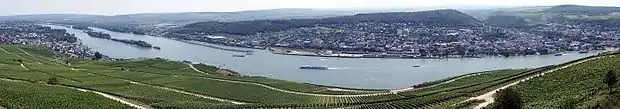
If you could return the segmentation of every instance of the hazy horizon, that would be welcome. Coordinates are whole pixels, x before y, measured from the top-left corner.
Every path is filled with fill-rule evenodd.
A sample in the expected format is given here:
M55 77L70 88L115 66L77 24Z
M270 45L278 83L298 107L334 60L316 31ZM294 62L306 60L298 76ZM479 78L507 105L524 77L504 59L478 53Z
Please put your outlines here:
M0 3L0 16L41 14L79 14L102 15L117 15L128 14L151 13L166 13L189 12L229 12L253 10L280 9L290 8L311 9L333 9L362 8L413 8L436 7L480 6L499 7L545 6L568 4L599 6L620 6L620 1L612 0L575 0L569 1L547 0L453 0L436 0L432 1L420 0L259 0L167 0L2 0Z

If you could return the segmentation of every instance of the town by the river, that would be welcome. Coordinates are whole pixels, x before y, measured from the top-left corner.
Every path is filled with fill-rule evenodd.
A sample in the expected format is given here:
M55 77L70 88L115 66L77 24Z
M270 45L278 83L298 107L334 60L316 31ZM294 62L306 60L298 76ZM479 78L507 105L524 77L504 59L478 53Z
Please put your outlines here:
M226 50L164 38L145 35L137 35L126 33L114 32L98 28L91 28L92 30L110 34L113 38L122 39L141 40L162 48L160 50L134 46L114 41L91 37L80 30L61 26L45 25L57 29L66 29L68 33L74 34L85 45L96 51L114 58L138 58L142 57L149 58L160 57L175 60L184 60L218 66L239 72L244 75L253 76L262 76L292 81L335 86L361 88L377 88L388 89L403 88L424 82L470 73L491 70L502 69L535 68L548 65L556 64L596 54L596 52L592 52L583 54L575 53L568 53L562 56L546 55L536 56L500 57L470 58L436 59L390 59L368 58L338 58L310 57L273 54L265 50L254 50L253 55L248 55L244 57L236 57L247 53ZM327 66L330 70L309 70L299 69L299 66L310 65ZM242 48L233 48L237 50L251 50Z

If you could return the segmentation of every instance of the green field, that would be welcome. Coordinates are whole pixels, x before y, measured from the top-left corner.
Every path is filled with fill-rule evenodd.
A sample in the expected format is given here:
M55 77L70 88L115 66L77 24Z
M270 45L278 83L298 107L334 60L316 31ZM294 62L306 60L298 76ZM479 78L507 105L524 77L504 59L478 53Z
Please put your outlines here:
M34 109L57 108L87 108L92 109L96 108L103 109L130 109L131 107L105 98L96 94L83 92L64 87L58 86L53 86L45 84L22 82L18 81L0 80L0 101L0 105L12 109Z
M0 105L10 108L21 108L25 106L53 107L98 108L132 108L123 104L92 93L75 91L69 87L87 89L113 95L155 108L387 108L445 108L466 107L477 102L464 102L469 98L481 95L508 84L539 73L555 66L532 69L518 69L487 71L462 75L426 83L417 89L393 92L385 89L357 89L316 85L279 80L262 77L244 76L228 76L217 73L220 68L199 64L191 64L163 59L137 59L121 61L97 61L82 59L69 59L58 56L53 53L38 46L20 45L0 45L0 78L11 80L18 80L24 82L16 82L0 81L0 84L14 87L5 87L0 94L19 95L29 95L31 99L14 98L17 96L0 96ZM527 90L522 93L527 105L532 108L545 107L556 107L563 102L583 92L600 88L602 83L594 84L594 80L589 80L583 84L593 84L589 86L582 86L573 90L566 90L562 87L557 86L546 89L535 88L545 84L534 84L535 81L550 82L556 82L537 77L535 80L518 85L518 89ZM88 103L64 102L53 102L46 99L37 99L37 97L49 97L61 99L68 96L57 96L51 93L75 94L69 97L80 97L79 101ZM615 61L603 62L588 62L596 64L594 66L617 66ZM560 91L556 95L534 96L541 91ZM592 66L576 66L576 68L563 69L562 72L570 72L567 70L588 68ZM51 78L55 78L59 81L54 85L48 84ZM330 88L346 89L351 91L335 91ZM25 90L29 87L36 87L24 92L10 90ZM589 69L586 71L602 71L607 69ZM595 101L586 99L583 104ZM96 103L98 105L85 105L89 103ZM567 84L576 80L567 80ZM19 100L32 101L23 103ZM552 76L559 73L553 73L548 76ZM590 75L593 79L599 77ZM566 96L554 97L566 94ZM603 65L598 63L608 63Z
M594 108L596 104L603 101L593 102L590 100L605 99L605 97L594 97L607 92L607 86L602 81L603 76L610 70L620 71L620 57L616 56L610 57L597 59L583 63L554 72L538 78L533 79L515 86L520 92L520 95L526 108Z

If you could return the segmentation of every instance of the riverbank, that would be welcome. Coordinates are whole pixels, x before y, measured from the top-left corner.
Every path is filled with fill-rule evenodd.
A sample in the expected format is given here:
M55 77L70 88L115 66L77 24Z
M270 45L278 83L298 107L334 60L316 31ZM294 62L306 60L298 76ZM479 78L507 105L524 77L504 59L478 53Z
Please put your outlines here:
M96 28L92 30L100 31L108 33L117 38L123 38L135 40L142 40L162 47L162 50L150 50L112 42L108 40L91 37L79 30L64 27L54 26L52 28L67 29L69 33L74 34L87 46L93 50L109 56L113 58L137 58L141 57L150 58L154 58L158 57L181 61L186 60L194 62L206 63L209 65L217 66L243 73L243 75L254 76L260 76L280 79L302 83L312 83L324 85L366 89L394 89L406 87L411 87L411 85L465 74L467 73L500 69L509 69L534 68L568 61L587 56L593 55L595 53L583 54L570 54L563 56L543 55L545 56L523 56L503 58L504 57L472 58L440 59L394 59L372 58L325 58L305 56L279 55L263 50L254 50L253 55L242 58L231 57L242 53L230 52L193 44L186 43L168 38L162 37L147 36L113 32ZM305 65L310 65L327 66L334 69L326 70L302 70L298 68ZM232 48L245 50L242 48L229 47ZM422 67L411 67L418 65Z
M88 27L89 26L79 25L72 25L71 28L81 30L90 31L93 30Z
M317 57L328 57L351 58L381 58L404 59L434 59L457 58L474 58L497 57L511 57L520 56L543 55L557 55L562 56L559 54L566 52L575 52L573 51L556 51L545 53L536 54L530 53L529 54L519 53L506 54L502 53L484 54L469 55L466 53L460 53L457 55L443 55L450 51L436 51L443 53L436 54L433 56L429 56L418 53L415 54L406 52L374 52L370 53L362 51L351 51L349 52L345 50L341 51L333 50L323 50L312 52L304 52L309 49L296 49L288 51L295 51L293 52L273 52L271 53L282 55L304 56ZM202 40L193 40L189 42L193 44L199 44L195 42L200 42L199 45L203 45L217 49L229 51L240 52L246 52L249 50L241 50L226 48L229 47L234 47L254 49L264 49L269 47L267 46L260 46L262 47L255 46L251 47L250 45L240 45L222 42L213 43L209 40L200 39ZM167 38L178 40L173 38L161 36L165 33L158 34L146 32L144 35L148 35ZM111 31L122 33L134 34L126 31L120 31L112 29ZM585 51L578 51L581 52L587 52L596 50L600 50L598 48ZM323 53L328 51L332 51L337 53ZM221 35L223 36L230 36L228 35ZM182 41L188 41L186 40L179 40ZM292 49L290 48L284 48L287 49ZM227 37L220 37L225 38Z
M90 30L88 31L83 31L86 33L90 36L92 37L104 39L110 40L127 44L134 45L140 47L146 48L161 49L160 47L154 46L151 44L141 40L137 40L123 39L112 38L110 34L103 33L101 32L97 32Z
M274 54L285 55L301 56L318 57L327 57L348 58L384 58L389 59L387 58L398 59L443 59L447 57L430 57L414 56L410 55L394 54L390 54L380 53L372 54L366 53L364 54L360 53L356 54L352 53L325 53L323 54L307 51L295 49L279 48L268 48L268 51ZM482 58L480 57L467 57L470 58ZM461 58L466 58L464 57L458 57Z
M170 39L186 43L200 46L207 47L211 48L216 49L227 51L238 52L251 53L255 51L249 50L243 50L231 48L222 47L222 45L211 45L208 43L203 43L205 42L201 43L187 40L177 39L176 39L168 38Z
M296 49L280 48L268 48L267 50L273 54L286 55L300 56L319 57L325 57L348 58L373 58L396 59L452 59L475 58L491 58L489 57L498 58L496 57L503 58L511 57L534 56L540 56L549 55L560 56L564 56L568 54L579 54L598 53L607 51L611 51L618 50L618 48L607 48L604 50L592 50L587 52L581 51L571 51L562 53L552 54L543 54L529 55L507 56L494 56L492 55L480 56L429 56L431 57L425 56L417 56L402 54L397 54L375 53L355 53L357 54L351 53L328 53L322 54L314 52Z
M282 55L300 56L313 57L321 57L344 58L368 58L391 59L468 59L496 57L511 57L534 56L541 56L548 55L563 56L567 54L576 53L583 54L587 54L591 52L599 52L613 50L618 50L618 48L607 48L604 50L593 50L585 52L583 51L571 51L563 52L552 54L546 54L524 55L511 56L491 55L486 55L464 56L457 55L443 56L419 56L407 54L400 54L378 53L347 53L343 52L337 53L333 51L329 50L308 50L296 49L277 47L269 47L265 49L261 49L244 47L239 48L255 49L260 50L265 50L273 54ZM237 52L249 52L252 50L242 50L230 48L225 47L238 47L240 46L230 46L224 45L205 42L196 41L192 41L177 39L172 39L186 43L193 44L208 47L221 50ZM557 55L561 53L563 55Z

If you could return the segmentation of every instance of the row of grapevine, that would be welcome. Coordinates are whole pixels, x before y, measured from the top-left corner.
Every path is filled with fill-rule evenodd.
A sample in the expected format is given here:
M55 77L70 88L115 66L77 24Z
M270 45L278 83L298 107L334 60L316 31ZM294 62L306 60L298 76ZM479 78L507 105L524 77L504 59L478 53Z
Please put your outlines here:
M32 109L55 108L64 108L69 107L78 108L101 109L131 109L131 107L103 97L93 93L86 93L79 91L67 88L36 83L31 83L14 81L10 81L6 79L0 78L0 100L0 104L7 108L28 108ZM0 76L2 73L0 71Z
M553 72L537 78L519 84L515 86L520 96L524 103L524 108L566 108L565 105L578 103L581 99L589 96L598 91L607 92L607 86L602 81L605 75L609 71L620 71L620 58L614 54L601 55L601 58L592 60ZM579 107L582 108L590 108L588 107Z
M232 83L208 79L200 77L180 76L173 76L165 74L127 71L123 72L113 71L95 71L94 73L106 75L118 78L126 79L150 84L182 90L205 95L216 96L216 97L248 102L266 104L273 104L275 105L291 103L295 104L296 103L303 105L309 104L310 105L331 105L366 102L381 101L402 98L394 94L388 94L380 96L367 96L335 97L313 96L292 94L269 89L255 85ZM247 93L248 91L254 92L256 93ZM225 90L228 89L233 89L233 88L237 90ZM212 90L214 89L221 89L219 90Z
M385 109L398 108L430 108L439 107L447 103L482 94L498 87L538 73L552 67L545 67L528 71L522 70L504 70L487 72L465 77L451 82L433 87L394 94L390 93L373 96L315 96L307 94L292 93L268 88L261 85L297 92L316 94L325 88L317 86L259 77L224 76L220 75L205 75L189 69L187 64L159 59L136 60L100 63L94 61L75 64L70 67L58 63L61 61L50 60L44 57L40 57L38 53L33 53L34 56L29 56L18 49L9 47L9 52L13 52L17 55L0 51L0 70L13 72L0 72L0 77L16 78L36 82L44 81L52 75L58 76L61 84L109 93L115 95L139 101L160 108L199 108L203 107L216 108L370 108ZM559 71L564 72L564 76L554 75L537 79L538 83L527 82L519 88L529 90L522 93L525 101L537 103L529 103L529 107L540 108L554 107L568 100L572 97L581 96L576 93L603 87L598 79L605 70L620 69L618 65L620 61L616 57L610 60L597 60ZM170 88L207 96L251 103L251 104L236 105L212 100L181 93L154 88L153 86ZM575 84L573 88L552 86L552 82L557 85L554 80L562 80L563 84ZM20 64L13 61L15 59L23 59L28 70L23 69ZM550 91L549 96L534 95L540 91ZM581 72L596 72L595 75L584 74ZM146 85L136 84L125 80L135 81ZM532 89L538 87L546 88ZM88 66L83 68L79 66ZM582 80L585 77L589 79Z
M370 104L364 104L355 106L351 106L347 108L358 109L425 109L443 102L461 97L466 96L466 94L458 93L440 93L442 94L430 95L432 96L417 97L406 99L389 102L385 102Z

